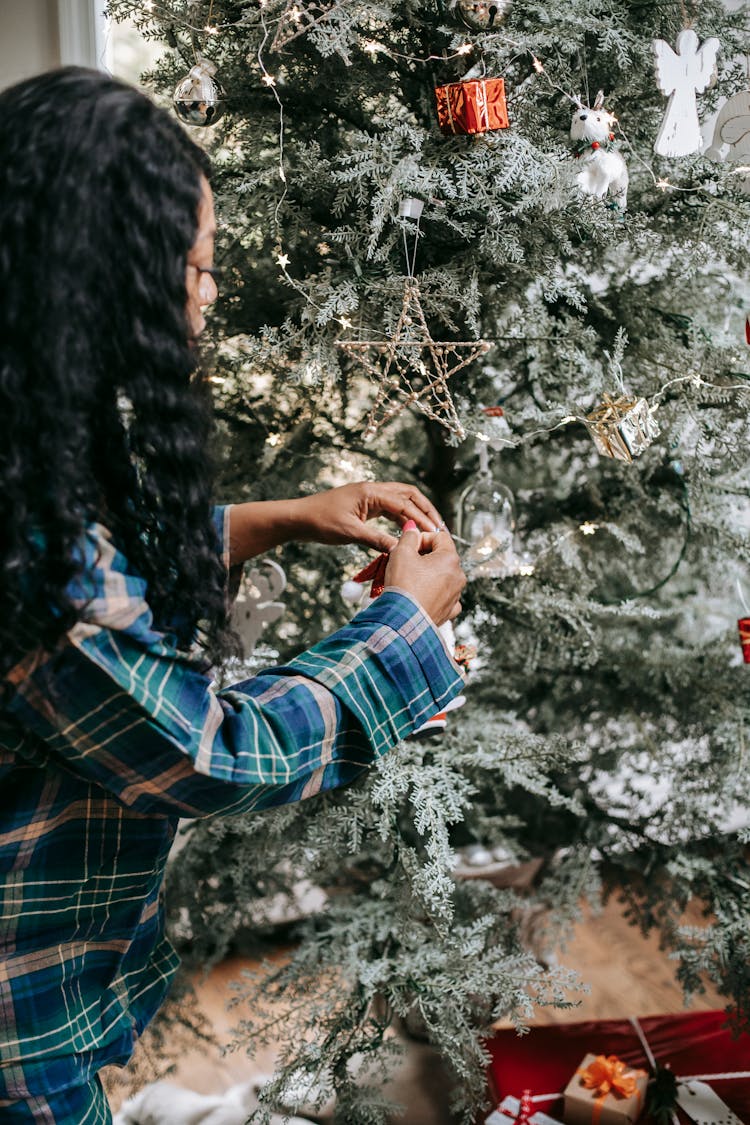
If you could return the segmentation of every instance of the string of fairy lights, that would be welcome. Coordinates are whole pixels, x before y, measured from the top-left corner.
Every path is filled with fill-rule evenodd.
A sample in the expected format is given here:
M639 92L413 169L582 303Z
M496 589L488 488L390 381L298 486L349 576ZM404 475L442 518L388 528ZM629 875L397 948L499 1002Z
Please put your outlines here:
M277 76L268 69L264 53L272 31L284 21L297 25L302 21L302 9L294 3L278 16L268 18L267 13L272 0L259 0L253 11L233 21L213 22L214 0L210 0L205 24L198 24L179 16L158 0L142 0L141 8L144 13L169 20L170 25L191 33L215 37L225 31L242 29L260 22L264 34L256 55L262 84L273 92L278 108L279 177L284 186L275 211L278 241L275 251L275 259L288 283L320 312L320 307L301 283L288 272L291 258L284 248L279 217L289 191L283 159L285 137L284 104L278 89ZM547 83L548 87L574 106L578 103L569 91L551 78L542 61L533 49L504 33L493 31L482 34L482 44L466 40L453 50L419 56L399 51L378 39L364 37L360 43L361 50L374 61L379 56L424 65L434 62L446 63L478 51L483 61L483 44L500 43L530 57L533 71ZM685 186L672 183L668 177L660 176L632 143L618 119L613 117L618 134L628 144L630 154L649 176L654 186L661 191L708 195L708 191L699 185ZM724 207L739 216L740 212L728 201L711 198L712 205ZM585 85L589 83L584 50L582 58ZM347 317L337 320L343 327L351 327L351 321ZM193 53L198 57L194 44Z
M271 14L272 0L257 0L251 11L235 20L222 22L214 20L214 0L209 0L204 22L192 21L159 0L141 0L140 9L142 15L168 23L170 27L190 34L195 60L199 58L195 36L206 36L206 44L224 33L260 25L262 36L255 55L260 81L273 95L278 108L278 127L277 172L281 187L273 213L275 239L274 260L286 282L303 297L306 303L320 313L324 310L306 286L290 273L291 257L284 245L282 214L289 190L285 161L285 106L279 87L278 75L268 68L268 43L284 21L292 25L296 36L303 21L303 10L296 4L288 5L279 15ZM360 48L375 64L381 57L421 66L435 62L445 63L478 52L483 61L482 44L467 39L452 50L420 56L399 51L378 39L361 37ZM482 42L487 44L500 43L529 58L533 72L548 88L572 104L577 105L575 97L551 77L537 53L529 46L514 39L503 32L492 31L482 34ZM656 173L631 142L615 117L618 134L628 143L631 153L658 190L692 194L707 193L702 187L676 185ZM508 447L517 447L573 423L587 422L585 416L568 413L551 425L531 430L503 441ZM652 397L653 408L657 407L670 389L680 384L718 389L695 372L665 382ZM354 328L352 318L345 313L327 314L328 319L346 331ZM719 387L722 392L748 392L746 383ZM589 81L583 51L584 82ZM485 437L480 431L472 431L480 441ZM404 223L404 245L408 224ZM417 225L414 246L420 233ZM408 251L406 272L410 272ZM203 6L198 3L193 7L198 10ZM331 14L327 10L321 19Z

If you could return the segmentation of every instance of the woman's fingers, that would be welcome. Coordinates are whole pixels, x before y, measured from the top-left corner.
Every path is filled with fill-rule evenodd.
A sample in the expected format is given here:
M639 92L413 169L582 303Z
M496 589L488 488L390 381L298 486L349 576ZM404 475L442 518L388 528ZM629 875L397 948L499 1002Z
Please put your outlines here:
M430 526L422 529L427 530L431 530L439 528L443 523L442 518L435 507L423 493L415 487L408 488L408 501L427 518Z
M399 542L398 538L374 527L370 528L367 524L363 524L354 531L354 541L360 546L367 548L373 548L382 553L389 552L395 548Z
M402 499L399 510L396 516L402 523L410 519L414 521L420 530L429 533L434 532L437 525L415 502L409 499Z
M436 508L418 488L398 482L384 482L374 487L371 506L372 515L387 515L402 523L409 519L414 519L422 531L433 531L443 523L442 519Z

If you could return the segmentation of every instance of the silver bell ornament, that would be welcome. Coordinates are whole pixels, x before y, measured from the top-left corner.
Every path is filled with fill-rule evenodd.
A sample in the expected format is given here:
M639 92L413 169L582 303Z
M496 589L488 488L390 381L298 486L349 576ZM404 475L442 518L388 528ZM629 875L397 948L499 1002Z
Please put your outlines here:
M480 470L476 478L464 491L459 500L458 523L458 535L463 547L463 562L469 578L503 578L508 576L533 572L530 560L516 550L516 509L513 494L509 488L495 478L490 470L487 446L484 442L479 445Z
M188 125L200 127L208 127L216 123L223 114L225 106L225 93L221 85L215 78L217 67L209 60L201 58L185 77L178 83L173 96L175 110L179 118Z
M463 24L468 28L474 31L492 31L504 18L510 6L510 0L454 0L454 9Z

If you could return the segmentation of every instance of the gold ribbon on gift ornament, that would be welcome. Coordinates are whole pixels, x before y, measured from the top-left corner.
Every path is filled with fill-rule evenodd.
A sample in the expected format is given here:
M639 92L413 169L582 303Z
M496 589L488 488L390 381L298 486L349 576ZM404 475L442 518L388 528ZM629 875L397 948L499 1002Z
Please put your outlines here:
M631 410L637 405L637 399L629 398L626 394L613 399L609 394L605 394L600 406L586 416L588 421L595 425L601 425L613 422L618 422Z

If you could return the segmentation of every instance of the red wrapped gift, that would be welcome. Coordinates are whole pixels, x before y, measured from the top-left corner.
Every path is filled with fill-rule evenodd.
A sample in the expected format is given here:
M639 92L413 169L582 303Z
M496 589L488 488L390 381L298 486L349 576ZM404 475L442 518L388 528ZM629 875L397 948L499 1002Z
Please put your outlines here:
M475 134L507 128L509 124L505 97L504 80L500 78L468 80L437 87L435 91L439 125L442 133L447 135L462 134Z
M740 642L743 655L743 659L745 663L750 663L750 617L746 617L738 619L738 626Z
M512 1029L498 1031L485 1045L491 1055L489 1081L492 1098L496 1103L507 1095L521 1096L524 1089L531 1087L535 1090L534 1103L545 1112L561 1120L563 1111L562 1091L587 1052L616 1056L630 1067L650 1069L650 1060L633 1021L626 1019L581 1022L561 1025L533 1026L528 1034L521 1037ZM723 1010L639 1018L637 1024L654 1059L661 1066L669 1065L678 1079L697 1078L711 1086L742 1122L750 1124L750 1037L747 1033L735 1038L726 1026L726 1015ZM676 1117L684 1125L690 1125L690 1118L679 1110Z

